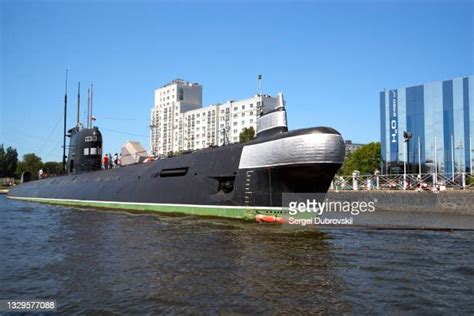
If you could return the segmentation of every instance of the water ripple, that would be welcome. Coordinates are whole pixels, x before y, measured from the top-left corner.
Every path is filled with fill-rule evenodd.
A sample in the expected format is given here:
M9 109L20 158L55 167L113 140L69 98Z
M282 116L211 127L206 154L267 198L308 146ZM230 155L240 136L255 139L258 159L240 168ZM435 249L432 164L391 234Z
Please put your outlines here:
M393 313L442 314L446 313L467 314L474 312L473 264L474 260L473 232L466 231L450 232L375 230L366 228L348 229L325 229L318 232L295 232L284 230L280 227L226 220L205 219L187 216L170 217L153 214L101 211L53 206L8 200L0 196L0 299L37 298L57 299L62 314L192 314L296 314L321 313L326 314Z

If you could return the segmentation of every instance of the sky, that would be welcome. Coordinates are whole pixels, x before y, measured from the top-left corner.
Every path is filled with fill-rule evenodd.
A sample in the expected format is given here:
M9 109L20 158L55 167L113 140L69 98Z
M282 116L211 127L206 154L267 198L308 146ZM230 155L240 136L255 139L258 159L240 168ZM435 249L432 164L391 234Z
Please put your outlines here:
M149 143L150 110L154 103L154 90L177 78L203 84L203 105L247 98L257 93L256 76L263 74L262 91L269 94L284 93L290 129L318 126L329 126L337 129L345 138L357 143L366 143L379 140L379 91L474 74L474 1L190 1L85 1L48 1L0 0L0 143L17 148L20 156L32 152L42 157L43 161L61 160L65 82L65 70L68 69L68 91L69 107L67 125L73 128L76 115L77 82L81 82L81 117L87 104L87 85L94 84L94 113L103 135L105 152L119 152L121 145L128 140L138 140L148 149Z

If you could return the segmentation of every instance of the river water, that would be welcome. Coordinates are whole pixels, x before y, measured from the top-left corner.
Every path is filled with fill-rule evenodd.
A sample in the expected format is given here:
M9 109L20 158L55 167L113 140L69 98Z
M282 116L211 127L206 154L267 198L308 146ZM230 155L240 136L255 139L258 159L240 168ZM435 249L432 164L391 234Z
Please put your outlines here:
M354 314L365 313L474 314L474 231L379 230L364 228L328 228L318 231L290 231L277 226L185 216L177 217L149 214L91 210L13 201L0 195L0 299L55 299L60 314L91 313L147 314L167 313L192 314L219 314L337 313Z

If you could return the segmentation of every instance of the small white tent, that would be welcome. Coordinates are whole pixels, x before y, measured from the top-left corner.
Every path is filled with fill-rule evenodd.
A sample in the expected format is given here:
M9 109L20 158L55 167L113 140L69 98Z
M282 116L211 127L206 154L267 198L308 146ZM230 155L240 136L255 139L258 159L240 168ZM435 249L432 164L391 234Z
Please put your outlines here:
M122 166L139 163L142 163L148 156L148 154L142 145L137 141L128 141L121 147L122 160L121 162Z

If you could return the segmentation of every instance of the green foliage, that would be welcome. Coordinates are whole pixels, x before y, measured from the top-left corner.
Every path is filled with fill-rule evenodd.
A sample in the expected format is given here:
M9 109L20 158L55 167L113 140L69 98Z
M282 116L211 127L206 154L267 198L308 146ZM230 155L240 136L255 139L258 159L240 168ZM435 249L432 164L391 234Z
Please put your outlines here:
M50 161L45 163L44 164L44 168L46 172L47 172L49 176L62 174L63 170L63 166L61 162Z
M255 131L253 127L249 127L251 128L244 128L241 133L240 132L239 139L240 143L243 143L248 141L254 138L255 134Z
M381 147L379 142L372 142L348 154L344 162L341 172L344 175L351 175L354 170L358 170L361 175L368 174L373 174L376 170L380 168L381 156Z
M19 177L22 173L26 171L31 172L32 176L36 178L39 170L44 167L44 165L40 157L37 156L33 153L28 153L23 156L23 160L22 161L18 163L16 170L16 175Z
M344 170L347 169L346 166L347 162L350 158L352 154L353 153L349 151L348 153L347 151L344 161L343 166L340 168L338 170L336 174L336 175L340 176L345 175Z
M13 177L18 163L18 155L16 149L9 147L5 150L3 145L4 144L0 145L0 178L3 177Z

